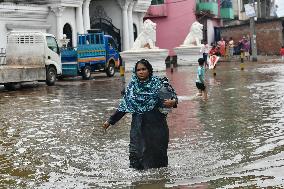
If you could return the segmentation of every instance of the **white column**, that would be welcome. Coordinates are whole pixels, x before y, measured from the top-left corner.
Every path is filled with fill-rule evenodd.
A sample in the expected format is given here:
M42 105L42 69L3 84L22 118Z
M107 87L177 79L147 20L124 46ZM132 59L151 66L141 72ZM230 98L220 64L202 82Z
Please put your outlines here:
M129 34L128 19L128 15L127 11L129 3L130 2L126 0L122 6L122 10L123 22L123 49L124 51L129 49Z
M92 0L85 0L83 6L83 11L84 25L84 29L86 34L88 32L86 31L90 29L90 22L89 9L90 1Z
M63 38L63 33L62 18L63 13L64 9L64 7L52 7L51 10L55 13L56 17L56 30L57 28L56 36L58 41Z
M238 1L238 19L241 20L241 15L240 17L241 13L242 7L241 4L241 3L242 2Z
M133 23L133 10L134 2L132 2L129 4L128 11L128 17L129 21L128 19L129 36L129 47L132 48L134 42L134 38Z
M83 34L84 32L83 18L82 13L82 4L78 7L76 7L76 19L77 33Z

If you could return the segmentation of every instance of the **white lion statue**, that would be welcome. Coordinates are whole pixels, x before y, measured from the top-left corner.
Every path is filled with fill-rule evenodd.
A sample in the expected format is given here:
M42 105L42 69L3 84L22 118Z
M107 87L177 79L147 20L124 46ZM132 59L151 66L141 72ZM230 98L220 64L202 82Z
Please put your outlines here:
M152 22L151 20L147 19L146 21L145 19L143 26L143 30L138 36L133 45L132 50L145 49L155 49L159 48L155 46L156 38L156 23Z
M191 26L189 34L187 35L184 41L182 46L201 46L201 41L203 38L203 25L196 21L191 25Z

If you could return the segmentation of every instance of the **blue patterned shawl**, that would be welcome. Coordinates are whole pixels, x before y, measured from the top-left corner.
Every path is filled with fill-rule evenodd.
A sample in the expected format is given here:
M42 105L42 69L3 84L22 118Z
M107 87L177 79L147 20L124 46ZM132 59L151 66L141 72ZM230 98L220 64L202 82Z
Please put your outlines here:
M147 111L151 111L156 106L159 101L158 93L162 85L162 81L159 77L155 76L148 77L150 78L142 83L136 75L137 74L133 74L131 80L126 89L125 94L118 108L118 110L122 112L137 113L141 114Z

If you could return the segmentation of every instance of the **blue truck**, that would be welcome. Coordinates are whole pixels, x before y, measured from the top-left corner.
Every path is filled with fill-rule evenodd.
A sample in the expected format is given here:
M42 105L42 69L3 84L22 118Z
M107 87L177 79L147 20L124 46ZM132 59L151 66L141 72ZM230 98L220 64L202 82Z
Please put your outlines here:
M87 80L91 78L91 74L98 71L102 71L106 73L107 76L112 77L115 73L116 68L120 67L120 61L118 49L116 44L114 40L111 35L105 35L102 32L98 33L77 34L77 48L62 48L61 51L62 73L61 77L67 77L82 76L83 79Z

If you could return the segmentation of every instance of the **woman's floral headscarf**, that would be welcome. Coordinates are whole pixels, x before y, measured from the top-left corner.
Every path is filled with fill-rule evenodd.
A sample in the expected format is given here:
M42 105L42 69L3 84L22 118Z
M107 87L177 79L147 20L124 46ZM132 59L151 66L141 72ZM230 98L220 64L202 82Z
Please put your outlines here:
M151 111L157 104L159 101L159 90L162 86L162 81L159 77L155 76L151 76L145 81L141 82L135 73L132 76L131 80L126 89L125 94L118 108L119 111L133 113L143 113L147 111Z

